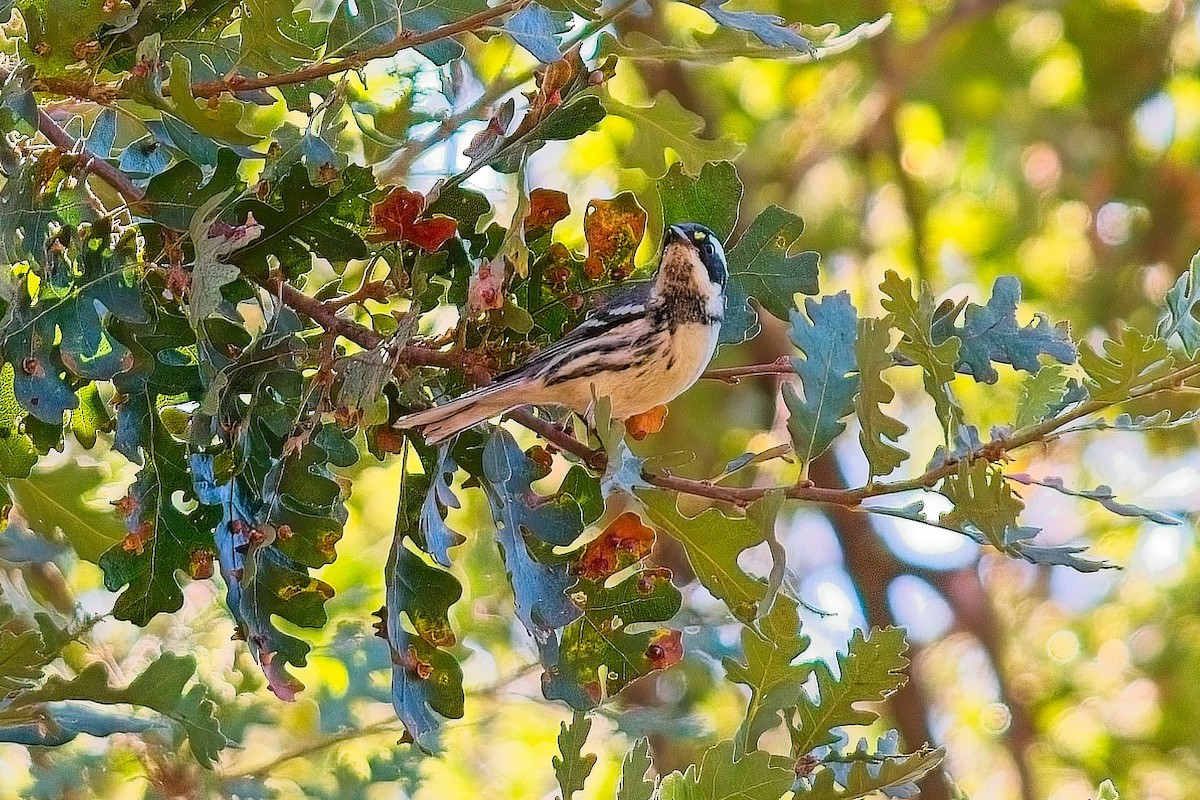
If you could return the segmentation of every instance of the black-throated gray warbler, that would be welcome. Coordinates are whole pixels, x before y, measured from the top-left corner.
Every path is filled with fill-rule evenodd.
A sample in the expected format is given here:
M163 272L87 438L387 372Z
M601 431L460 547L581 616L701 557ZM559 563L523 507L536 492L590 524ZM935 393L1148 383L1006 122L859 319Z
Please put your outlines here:
M655 279L635 287L618 301L600 308L556 343L536 353L522 365L498 376L494 381L445 404L398 419L397 428L421 430L428 442L436 443L492 417L526 405L559 405L586 415L595 397L609 396L614 419L626 419L671 401L694 383L706 367L715 351L724 314L727 267L722 244L711 230L696 223L682 223L668 227L660 263Z

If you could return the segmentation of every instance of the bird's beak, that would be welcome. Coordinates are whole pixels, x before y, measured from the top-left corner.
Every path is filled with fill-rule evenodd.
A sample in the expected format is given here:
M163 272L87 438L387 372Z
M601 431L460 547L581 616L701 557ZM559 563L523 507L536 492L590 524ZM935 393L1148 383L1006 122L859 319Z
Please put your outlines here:
M692 244L689 238L676 224L668 227L667 236L668 243L672 242L684 244Z

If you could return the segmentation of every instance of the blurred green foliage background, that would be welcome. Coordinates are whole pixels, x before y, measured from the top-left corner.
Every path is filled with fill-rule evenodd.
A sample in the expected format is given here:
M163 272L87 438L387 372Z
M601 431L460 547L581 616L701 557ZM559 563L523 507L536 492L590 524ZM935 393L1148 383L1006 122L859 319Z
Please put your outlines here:
M849 289L858 308L878 311L878 284L886 268L929 281L942 297L985 299L996 275L1019 275L1027 306L1070 321L1076 334L1114 332L1117 319L1150 327L1155 308L1200 243L1200 19L1196 4L1179 0L838 0L741 3L803 23L853 25L892 14L888 31L848 52L814 64L746 60L663 62L625 58L610 88L619 100L643 102L665 89L704 120L706 134L740 142L739 172L747 188L742 224L773 202L806 219L805 246L822 254L822 294ZM884 710L906 739L948 745L947 770L973 800L1085 800L1104 777L1139 800L1184 800L1200 796L1200 566L1194 530L1108 516L1052 493L1029 490L1029 517L1051 541L1083 540L1124 570L1085 575L986 555L953 533L814 509L785 514L780 533L818 652L831 657L857 626L905 624L915 646L912 681ZM116 670L134 674L161 651L195 654L226 733L239 744L206 773L165 737L81 738L52 752L0 745L0 798L281 797L541 798L554 792L549 764L564 709L541 700L533 647L513 617L481 492L466 488L451 524L469 535L453 564L466 592L451 611L468 688L466 719L446 725L444 756L426 759L395 743L401 731L388 702L388 653L372 633L398 492L399 464L364 461L352 471L350 518L338 560L318 575L338 590L302 680L309 687L293 705L277 701L242 646L228 642L233 629L215 584L190 583L183 611L142 629L104 617L68 657L81 663L99 655ZM599 717L590 747L601 756L583 797L610 797L628 740L648 733L661 771L689 763L738 724L742 699L720 676L719 659L733 650L737 628L694 584L685 594L686 663L637 685L619 712ZM1200 512L1200 456L1193 427L1153 436L1077 434L1026 456L1029 472L1062 476L1077 485L1112 484L1121 496L1167 512ZM776 386L757 379L732 386L703 383L674 404L663 432L636 446L642 454L696 451L687 474L711 475L733 457L788 440ZM630 122L611 116L590 134L542 150L531 162L528 184L567 191L575 208L628 187L649 206L665 164L649 161ZM0 565L4 597L104 614L113 603L96 566L65 556L38 568ZM406 53L370 68L371 90L356 90L396 137L438 108L432 66ZM89 512L104 512L126 482L111 475L120 460L69 452L21 486L27 504L43 499L46 516L84 513L58 500L82 488ZM345 145L394 179L427 186L471 139L471 127L411 163L388 163L380 144L349 127ZM623 16L617 28L683 44L713 23L694 9L647 3L648 14ZM498 37L467 44L473 79L487 86L529 70L530 56ZM961 379L954 385L984 425L1010 418L1018 385L1010 371L993 387ZM939 427L916 384L901 386L896 415L910 424L909 450L933 452ZM764 332L752 343L720 352L719 365L762 362L790 352L783 324L764 319ZM846 449L813 465L817 483L861 482L867 469ZM123 536L119 523L100 513L83 524L102 546ZM497 199L512 187L485 174L471 183ZM952 797L940 781L930 780L924 798ZM582 239L578 213L558 231ZM660 555L680 575L685 563L668 550Z

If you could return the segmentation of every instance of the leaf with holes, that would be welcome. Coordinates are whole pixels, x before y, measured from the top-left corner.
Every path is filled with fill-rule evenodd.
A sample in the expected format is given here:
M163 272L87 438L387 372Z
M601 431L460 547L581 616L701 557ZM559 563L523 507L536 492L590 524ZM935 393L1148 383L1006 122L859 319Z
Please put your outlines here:
M773 536L775 520L782 501L781 493L772 492L752 504L743 518L732 518L711 507L692 519L685 516L677 509L675 494L661 490L647 489L638 492L639 497L644 501L649 519L683 546L689 562L699 581L716 597L723 600L737 619L749 623L757 617L760 603L769 596L767 581L748 575L737 562L742 552L765 542Z
M464 700L462 671L456 658L447 649L457 642L448 618L449 607L460 599L463 588L452 574L429 564L405 545L403 529L394 539L385 574L386 602L379 629L388 643L392 661L392 702L398 716L413 739L424 749L433 750L442 718L462 718Z
M582 513L579 505L573 498L561 495L545 498L532 490L531 483L543 475L539 466L520 450L510 433L501 428L492 433L483 452L483 484L497 528L497 536L515 597L517 616L541 648L551 640L554 629L563 627L580 616L580 611L567 596L566 590L573 582L566 557L554 555L552 547L570 545L583 530Z

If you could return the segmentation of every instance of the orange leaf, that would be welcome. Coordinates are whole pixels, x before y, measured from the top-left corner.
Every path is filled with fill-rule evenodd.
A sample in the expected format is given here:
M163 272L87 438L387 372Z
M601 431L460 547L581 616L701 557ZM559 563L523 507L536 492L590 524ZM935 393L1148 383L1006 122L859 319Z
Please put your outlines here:
M668 412L667 406L659 405L647 411L629 418L625 420L626 432L634 439L640 441L650 434L661 432Z
M574 570L583 579L601 581L630 565L639 561L649 555L655 541L655 531L644 523L636 513L625 512L612 521L597 538L588 544Z
M589 264L595 259L605 269L622 278L631 274L634 267L634 255L645 233L647 215L638 203L632 192L624 192L610 200L594 200L589 203L585 216L584 229L589 251Z
M570 211L567 193L555 190L539 188L533 190L530 194L530 207L528 215L525 219L524 224L525 235L527 240L533 240L550 231L556 223L567 217Z

